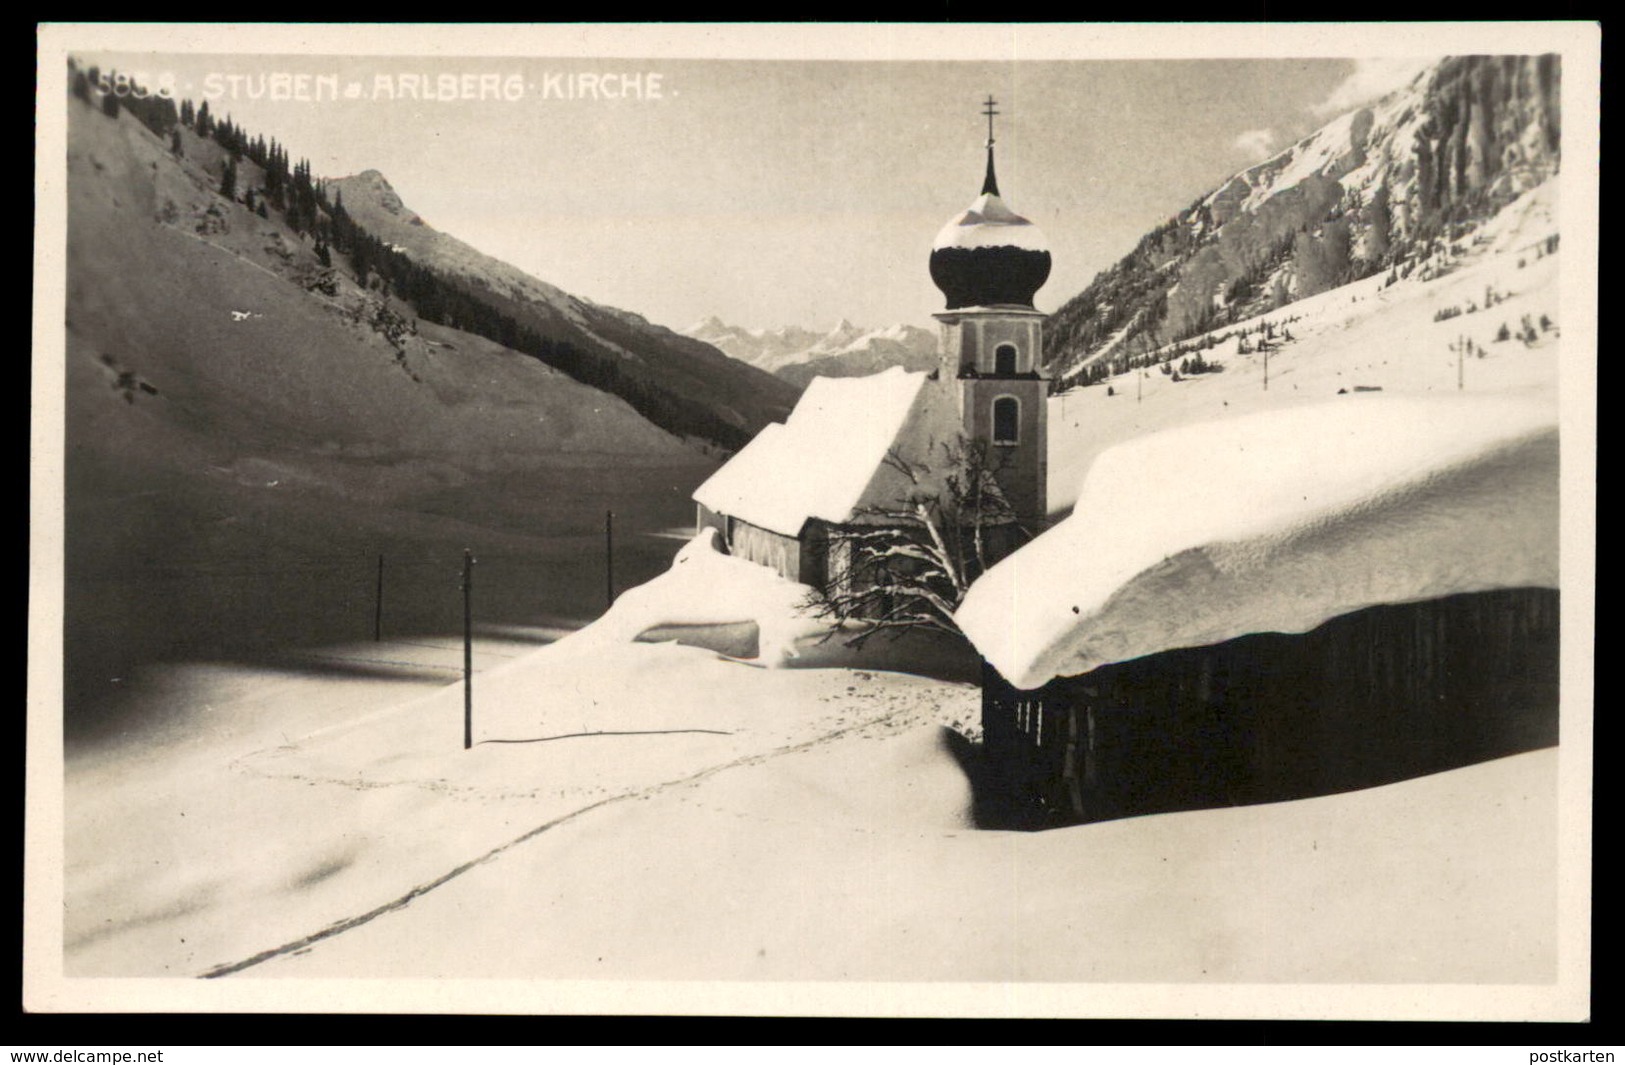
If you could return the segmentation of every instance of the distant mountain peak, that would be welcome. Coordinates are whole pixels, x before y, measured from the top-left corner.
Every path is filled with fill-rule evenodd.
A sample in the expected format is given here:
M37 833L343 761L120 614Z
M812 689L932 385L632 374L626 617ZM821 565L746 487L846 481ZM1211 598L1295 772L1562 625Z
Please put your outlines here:
M896 366L915 371L936 367L936 332L903 322L872 330L856 324L844 316L826 333L791 325L774 329L752 330L728 324L712 314L686 331L689 336L711 343L733 358L768 371L801 387L813 376L844 377L865 375Z
M367 169L351 177L338 179L343 187L352 191L352 196L356 192L365 192L376 205L396 216L418 218L415 214L407 209L403 201L382 172L375 169Z

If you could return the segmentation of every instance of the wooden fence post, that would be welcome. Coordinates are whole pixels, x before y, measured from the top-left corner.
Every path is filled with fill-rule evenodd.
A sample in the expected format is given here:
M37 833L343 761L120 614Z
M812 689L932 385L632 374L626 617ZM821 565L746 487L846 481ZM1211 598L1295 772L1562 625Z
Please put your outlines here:
M606 609L613 606L615 597L613 569L613 510L606 510L605 534L606 548Z
M472 744L472 647L471 624L471 596L473 557L470 549L465 549L464 556L462 583L464 615L464 735L463 746L465 750L470 749Z

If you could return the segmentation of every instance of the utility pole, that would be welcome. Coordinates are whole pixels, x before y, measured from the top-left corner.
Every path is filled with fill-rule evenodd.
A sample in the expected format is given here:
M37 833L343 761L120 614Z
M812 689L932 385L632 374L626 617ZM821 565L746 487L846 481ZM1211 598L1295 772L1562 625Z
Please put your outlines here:
M1269 375L1269 348L1266 343L1263 347L1263 390L1268 391Z
M1464 362L1463 358L1465 345L1465 338L1458 335L1457 353L1458 357L1457 361L1458 377L1458 391L1464 390Z
M471 601L473 557L470 549L465 549L462 576L462 584L464 615L464 729L463 749L468 750L472 745L472 646Z
M615 598L613 568L613 510L606 510L605 532L606 554L606 609L613 606Z
M384 579L384 555L380 553L377 560L376 588L375 593L375 615L374 636L375 642L381 642L382 614L382 602Z

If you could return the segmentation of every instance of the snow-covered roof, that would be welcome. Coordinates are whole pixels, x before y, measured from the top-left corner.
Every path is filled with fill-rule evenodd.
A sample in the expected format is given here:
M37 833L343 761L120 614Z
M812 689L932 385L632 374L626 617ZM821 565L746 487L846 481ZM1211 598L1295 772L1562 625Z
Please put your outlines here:
M1175 429L1134 440L1102 453L1090 468L1072 516L993 568L971 588L955 619L983 656L1014 684L1024 688L1168 649L1207 645L1256 631L1306 632L1328 619L1369 606L1507 587L1558 586L1558 458L1556 413L1548 404L1508 398L1406 398L1361 395L1322 404Z
M692 494L695 501L716 512L731 515L783 535L796 536L810 517L838 523L850 521L860 506L885 503L873 491L887 454L914 430L947 429L934 424L936 410L923 389L930 375L894 367L874 375L852 378L813 378L786 422L770 424Z
M1047 251L1047 244L1040 230L1027 219L1017 214L995 193L983 193L973 203L970 208L956 216L942 227L932 245L933 250L948 248L971 249L985 247L1009 246L1027 250Z

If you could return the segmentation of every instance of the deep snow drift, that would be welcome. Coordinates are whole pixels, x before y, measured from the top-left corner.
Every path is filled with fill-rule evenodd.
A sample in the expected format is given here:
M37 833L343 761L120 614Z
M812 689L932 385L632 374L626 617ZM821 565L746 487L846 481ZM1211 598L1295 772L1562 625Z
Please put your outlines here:
M1208 645L1253 632L1305 632L1331 618L1380 603L1418 601L1457 593L1558 584L1558 456L1556 414L1550 404L1493 397L1430 398L1351 395L1326 403L1164 431L1118 446L1095 460L1071 517L989 571L969 592L955 619L987 659L1017 687L1037 688L1051 679L1173 648Z

